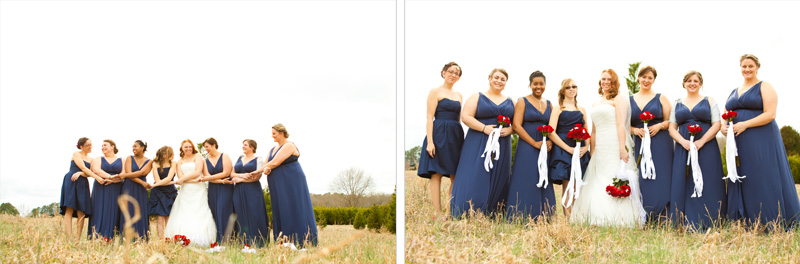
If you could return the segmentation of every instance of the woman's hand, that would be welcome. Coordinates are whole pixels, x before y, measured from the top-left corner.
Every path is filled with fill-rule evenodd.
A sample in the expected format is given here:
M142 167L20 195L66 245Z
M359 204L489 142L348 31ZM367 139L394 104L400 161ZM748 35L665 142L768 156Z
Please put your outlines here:
M495 129L496 125L485 125L482 132L487 135L490 135L493 130Z
M264 167L264 171L263 174L265 175L269 175L271 173L272 169L268 167Z
M514 129L509 126L501 129L500 136L503 137L509 136L513 131L513 130Z
M435 155L435 146L430 142L428 142L426 149L427 152L432 159Z
M623 148L620 148L620 159L627 163L629 158L628 155L627 151Z
M552 141L546 141L547 149L547 151L550 151L552 149L553 143Z
M706 142L704 142L701 140L695 140L694 143L697 149L699 150L703 147Z
M727 120L722 120L721 125L720 131L722 132L723 136L727 137L727 131L728 129Z
M634 128L634 135L639 136L641 138L645 137L644 136L644 129L642 128Z
M541 149L542 143L542 141L533 141L535 142L531 145L536 149Z
M648 127L649 132L651 137L654 137L661 129L661 123L657 124L652 127ZM657 126L658 126L658 128L654 127Z
M581 146L579 157L581 157L581 158L585 155L588 150L588 146L583 146L582 148Z
M144 182L144 184L142 184L143 187L148 190L152 189L153 187L150 183Z
M684 139L679 142L678 142L684 149L688 151L689 149L690 151L690 143L689 141Z
M574 152L574 147L569 147L564 150L569 153L571 156Z
M73 182L77 180L80 176L81 172L80 171L75 173L71 176L71 181Z
M97 180L95 181L102 185L105 185L106 181L105 179L102 179L102 177L97 178L94 180Z
M738 136L746 130L749 126L747 122L745 121L743 122L741 122L733 124L733 129L735 136Z

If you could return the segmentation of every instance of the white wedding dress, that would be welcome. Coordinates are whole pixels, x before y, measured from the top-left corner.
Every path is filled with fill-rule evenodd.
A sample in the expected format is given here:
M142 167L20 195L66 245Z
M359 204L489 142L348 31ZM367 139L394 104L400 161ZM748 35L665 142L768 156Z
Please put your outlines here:
M644 224L646 215L641 203L640 192L638 185L638 174L632 153L633 145L632 139L628 136L626 142L628 148L629 160L626 168L634 173L630 179L631 195L625 198L615 198L606 193L606 187L612 184L615 176L620 170L621 161L619 157L619 141L616 126L616 115L614 106L604 103L599 103L590 110L590 116L596 130L594 137L590 140L595 141L595 148L585 173L584 180L586 184L580 189L580 195L573 204L570 222L577 223L585 223L601 226L615 226L636 227Z
M173 239L176 234L186 236L190 241L190 245L205 247L216 241L216 226L210 209L208 203L208 194L207 185L204 181L200 183L183 183L180 188L179 192L171 210L169 219L165 228L165 237ZM188 162L182 164L180 168L184 174L192 173L195 169L195 162Z

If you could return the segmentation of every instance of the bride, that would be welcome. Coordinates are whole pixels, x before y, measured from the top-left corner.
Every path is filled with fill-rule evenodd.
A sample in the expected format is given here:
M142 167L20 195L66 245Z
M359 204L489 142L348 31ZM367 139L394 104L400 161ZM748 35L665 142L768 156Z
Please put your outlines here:
M584 176L585 185L581 189L579 197L575 200L569 221L604 226L618 226L635 227L644 224L645 218L645 212L642 206L638 184L638 177L630 177L631 196L624 198L615 198L606 193L605 187L612 184L613 179L620 170L621 162L627 162L626 169L636 173L636 166L628 151L633 149L633 142L627 130L630 126L630 108L627 93L619 94L620 83L617 74L611 68L603 71L601 76L599 93L603 96L595 103L589 113L592 120L591 158Z
M204 182L199 182L198 179L202 174L204 163L192 141L187 139L181 143L181 158L178 162L178 180L181 185L178 195L173 205L164 233L167 238L171 238L175 235L185 235L190 241L190 245L209 246L211 243L216 242L216 226L208 204L208 191Z

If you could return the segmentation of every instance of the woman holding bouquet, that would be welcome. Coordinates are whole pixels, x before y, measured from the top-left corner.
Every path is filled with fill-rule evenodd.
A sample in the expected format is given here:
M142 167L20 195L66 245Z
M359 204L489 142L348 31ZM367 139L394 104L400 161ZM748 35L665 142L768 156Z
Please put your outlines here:
M177 163L173 160L174 156L174 152L172 148L168 146L162 146L156 153L152 166L154 183L150 193L149 202L149 214L156 215L157 229L157 235L159 238L164 237L164 229L169 219L169 216L177 195L176 187L173 183L173 179L176 174L178 168Z
M300 155L299 150L295 144L287 140L289 133L281 123L272 126L272 136L278 147L273 147L270 151L267 164L260 170L267 176L271 202L273 219L273 233L276 243L289 242L296 244L300 247L306 247L310 244L316 247L318 239L316 221L309 193L306 177L298 161Z
M550 159L549 174L551 181L555 184L561 184L563 191L569 183L573 152L576 145L576 140L566 138L568 133L577 123L584 127L586 123L586 113L583 107L577 105L577 93L578 87L573 79L568 78L561 81L561 87L558 93L559 103L559 107L554 109L549 120L549 125L555 129L554 133L549 134L548 137L555 145ZM590 159L588 152L589 141L582 143L580 150L580 161L581 171L585 172ZM569 218L570 208L564 208L563 213ZM567 193L562 191L562 196Z
M800 219L800 205L780 132L775 120L778 97L771 83L759 80L757 76L760 65L758 58L750 53L740 57L741 72L744 79L743 85L732 91L725 105L726 110L734 111L738 114L733 120L734 135L727 135L727 123L721 127L725 136L735 136L740 163L738 170L739 175L747 176L740 182L728 183L728 197L729 201L728 216L731 220L743 219L748 224L758 223L765 224L774 221L789 228L797 224Z
M555 210L555 198L552 183L549 182L541 188L537 186L540 176L536 161L539 157L541 151L549 152L552 146L552 141L542 142L543 134L536 129L549 124L552 108L549 100L545 100L542 95L546 87L546 77L541 71L535 71L529 77L529 86L531 90L531 94L519 99L515 106L514 117L512 123L514 131L518 133L520 141L518 143L511 176L507 207L507 219L512 220L516 217L529 218L527 217L537 218L541 216L550 216Z
M639 178L643 207L648 214L648 221L653 221L667 217L667 207L669 203L673 161L673 141L668 132L671 107L670 102L666 96L653 91L652 86L657 76L656 69L649 65L642 68L638 74L639 92L630 97L631 110L631 134L635 135L634 140L634 160L643 165L646 161L641 159L642 140L648 133L650 138L649 150L652 155L652 160L655 173L652 179L643 177L643 171L639 169ZM652 120L647 121L647 128L644 127L644 122L640 116L645 112L651 113Z
M112 239L117 231L119 231L120 210L117 200L121 192L122 180L118 175L124 172L123 160L115 155L118 151L115 142L107 138L103 143L101 149L103 156L98 159L94 159L91 165L92 170L96 175L100 176L102 180L97 179L94 184L92 192L92 208L93 214L89 221L88 233L90 237L105 238Z
M234 166L234 172L231 173L231 178L234 184L233 203L234 210L237 214L238 234L244 241L252 246L259 247L267 245L269 241L269 227L263 190L259 181L262 175L261 170L263 166L263 159L255 155L257 144L255 140L249 139L244 139L242 148L244 152L238 159Z
M120 174L120 178L127 179L122 183L121 192L132 196L138 203L140 208L141 218L133 224L134 231L138 234L139 237L149 238L149 216L148 195L147 190L152 188L151 184L147 183L146 176L150 173L152 166L149 159L143 155L147 148L147 144L140 140L136 140L133 144L132 151L134 155L128 157L125 161L125 171L129 172ZM133 216L135 212L132 204L128 204L128 209L129 215ZM125 224L125 218L120 216L119 228L124 228Z
M712 98L701 96L699 92L703 84L703 79L701 73L694 71L690 71L683 77L683 86L687 92L687 97L676 100L673 112L670 116L670 124L669 133L676 143L673 156L672 177L669 213L670 219L676 224L683 223L696 230L704 229L716 224L726 209L726 198L722 167L721 156L715 136L719 130L721 117L716 103ZM699 167L702 173L702 186L696 185L693 178L694 173L691 167L687 168L687 162L691 148L690 144L694 144L698 152ZM694 141L690 142L690 134L689 125L699 125L702 130L694 134Z
M232 170L232 164L229 156L218 151L218 143L212 136L203 142L203 148L207 151L209 155L205 160L205 165L203 171L203 176L198 179L202 182L208 181L208 203L216 224L216 241L224 242L223 237L228 227L230 216L234 213L233 200L233 186L230 181L226 181L229 177Z
M430 179L430 187L431 197L436 215L441 213L440 188L442 176L451 178L450 192L451 192L461 150L464 136L460 121L461 103L462 97L460 93L453 90L453 85L459 80L462 73L459 65L454 62L450 62L444 66L440 74L444 79L444 83L440 86L431 90L428 95L427 106L426 136L421 148L426 152L421 154L419 159L418 176Z
M504 69L498 68L492 70L489 76L489 89L484 93L478 93L471 95L464 105L461 118L466 125L470 128L464 141L456 173L459 177L459 181L454 182L451 205L451 213L453 217L459 218L463 214L473 210L492 216L496 211L505 209L505 200L508 196L510 179L511 147L510 136L513 130L508 123L499 132L499 152L493 154L487 153L482 157L491 133L498 125L498 117L502 115L509 119L513 119L514 111L513 101L502 93L509 75ZM491 168L485 165L486 157L491 159ZM493 160L492 155L499 155L498 160Z
M91 217L92 213L90 191L87 177L91 176L101 183L105 181L89 169L93 159L87 155L92 152L92 144L90 139L83 137L78 140L76 147L80 150L74 152L71 159L69 172L64 176L62 186L60 204L60 212L63 216L63 222L66 235L71 238L74 238L72 232L72 218L77 216L77 233L81 232L84 225L84 217Z

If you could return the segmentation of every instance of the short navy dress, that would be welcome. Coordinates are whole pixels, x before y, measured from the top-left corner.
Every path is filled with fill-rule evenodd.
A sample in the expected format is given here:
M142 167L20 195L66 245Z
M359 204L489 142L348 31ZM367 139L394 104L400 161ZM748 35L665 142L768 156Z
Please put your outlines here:
M279 240L278 234L289 237L289 241L303 247L308 246L304 243L307 241L316 247L318 239L318 235L317 226L306 178L301 166L298 161L298 156L291 155L278 166L273 169L267 177L270 194L273 222L273 230L272 232L276 242ZM268 157L268 162L273 159L282 146Z
M77 212L80 211L84 213L86 217L90 217L92 214L90 190L87 177L79 177L74 182L70 179L74 173L81 171L74 161L70 161L70 170L64 177L61 190L60 209L60 214L64 215L67 207L72 208L73 210L72 217L78 217ZM91 163L84 161L83 160L85 167L89 168Z
M238 183L234 185L233 200L234 210L237 214L237 222L239 230L239 237L252 246L261 247L269 244L269 226L267 217L266 204L263 190L259 181ZM234 166L235 173L251 173L259 168L258 156L250 161L244 164L240 156Z
M550 167L549 176L551 181L555 184L562 184L563 181L569 181L572 162L572 154L571 154L554 143L550 157ZM559 116L558 122L554 131L559 138L568 146L574 148L576 145L576 141L567 137L568 132L575 127L575 124L585 125L583 113L579 110L569 111L562 110ZM585 173L591 156L588 151L580 158L581 168L581 172ZM581 148L586 146L586 142L582 142ZM587 128L587 131L591 129Z
M457 168L464 139L464 133L460 122L461 102L445 98L438 101L434 116L432 136L435 148L435 156L431 157L427 152L427 135L423 141L422 148L419 159L418 174L421 177L430 179L432 174L439 173L446 177L455 174Z
M151 215L164 216L169 216L173 205L177 196L177 190L174 184L171 184L152 188L150 192L149 202L150 206L148 213ZM159 179L163 180L168 176L170 167L166 167L164 168L157 168Z
M748 128L735 138L740 160L739 175L747 176L740 182L734 183L728 182L728 197L729 201L728 214L729 219L734 220L743 219L749 224L759 221L762 225L772 221L777 221L781 224L785 224L787 228L797 224L800 219L800 203L780 131L774 120L766 125ZM739 96L738 89L734 89L727 100L725 108L736 112L737 116L733 124L749 120L763 113L763 102L761 92L761 81Z
M643 179L641 169L639 172L639 181L643 206L648 215L648 221L653 221L667 216L667 208L669 203L672 174L674 142L670 136L668 131L661 130L651 137L650 149L656 173L655 180L647 179ZM647 125L651 126L669 119L664 117L662 106L660 99L661 94L655 94L657 95L641 108L634 100L632 95L630 98L631 110L631 126L638 128L643 128L644 124L639 115L644 112L650 112L654 117ZM634 148L634 161L639 161L640 151L642 144L642 139L638 136L634 136L635 147Z
M149 217L149 206L147 189L143 186L129 179L125 179L122 183L122 193L132 196L139 204L140 208L141 218L133 224L134 231L141 237L148 239L149 237ZM131 155L131 172L136 172L141 170L150 160L148 159L140 166L137 164L135 159ZM135 213L133 206L130 202L128 210L131 217L133 217ZM120 222L119 224L120 228L124 228L125 224L124 216L120 216ZM146 176L150 173L146 173L146 174L138 178L146 183Z
M105 237L110 239L114 237L119 228L120 210L118 203L118 199L121 193L122 182L105 185L99 183L95 181L93 187L91 200L92 204L93 215L89 220L88 233L91 238L94 232L101 238ZM120 174L123 170L122 158L118 158L112 163L108 163L105 157L100 157L101 161L101 169L108 174L113 175Z

